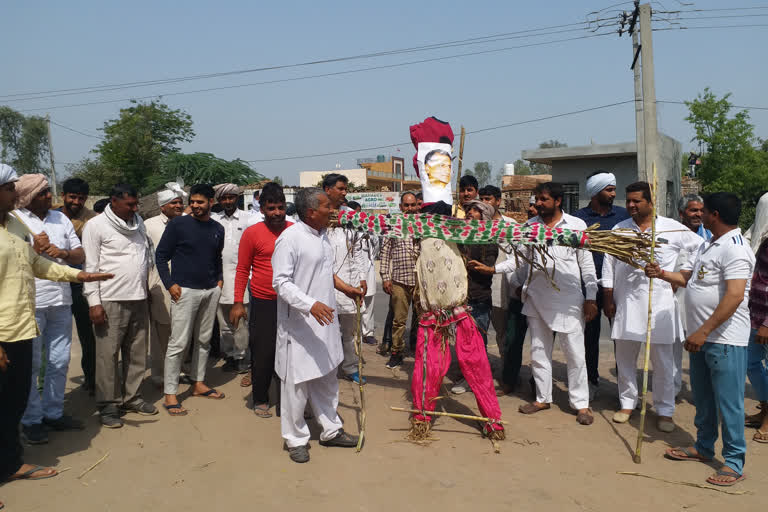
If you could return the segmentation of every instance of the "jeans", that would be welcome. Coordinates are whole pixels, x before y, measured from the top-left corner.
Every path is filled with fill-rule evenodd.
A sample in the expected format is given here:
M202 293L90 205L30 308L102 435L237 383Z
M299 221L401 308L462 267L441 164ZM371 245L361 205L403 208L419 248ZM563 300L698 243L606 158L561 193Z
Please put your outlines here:
M469 301L468 304L471 309L471 315L475 322L482 337L485 346L487 351L488 338L487 333L490 322L490 318L492 306L491 302L473 301Z
M599 286L596 299L598 310L597 315L594 319L586 324L584 334L585 357L587 369L588 381L593 384L597 385L599 381L599 374L598 370L599 360L599 345L601 329L601 322L603 302L603 288Z
M72 330L72 318L70 305L45 307L36 309L35 315L41 334L33 340L32 376L30 393L26 409L21 421L23 425L28 426L42 423L43 418L52 419L59 419L63 414L63 409L67 372L69 368ZM45 348L46 366L42 395L38 391L36 384L42 363L42 355L43 347Z
M758 329L752 329L749 340L749 344L747 348L748 357L747 364L747 374L751 384L755 391L760 402L764 402L768 401L768 370L765 365L766 358L768 355L768 345L763 345L755 343L755 337Z
M507 323L503 357L503 363L502 382L508 387L513 388L516 386L522 362L523 347L528 325L526 316L522 314L522 309L523 305L521 301L515 298L511 298L509 302Z
M714 457L714 449L718 434L718 420L722 431L723 441L722 455L727 466L738 473L742 473L745 459L746 447L744 417L744 394L746 375L747 347L712 343L705 343L698 352L690 353L690 373L693 396L696 407L695 424L697 431L696 451L704 457L709 458Z

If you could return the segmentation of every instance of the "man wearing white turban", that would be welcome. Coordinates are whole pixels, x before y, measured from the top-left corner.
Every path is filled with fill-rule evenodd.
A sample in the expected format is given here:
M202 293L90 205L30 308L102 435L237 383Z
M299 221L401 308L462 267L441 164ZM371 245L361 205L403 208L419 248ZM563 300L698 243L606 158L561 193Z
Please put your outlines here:
M150 304L150 337L151 382L159 387L163 382L163 371L166 350L171 331L170 305L171 301L170 293L163 285L155 266L149 272L148 286L151 299ZM164 188L157 193L157 200L161 211L160 214L145 221L146 231L156 248L169 221L183 213L184 205L184 200L188 195L184 190L182 180L175 182L167 182Z
M590 175L586 180L585 189L590 200L587 206L575 212L574 216L584 221L588 226L599 223L599 230L611 230L616 224L629 218L627 209L613 205L616 194L616 176L612 173L599 170ZM598 307L598 315L591 321L586 323L584 339L585 347L585 354L590 394L590 401L594 399L597 393L599 382L598 362L599 358L599 346L603 290L601 284L604 253L592 252L598 283L597 303Z
M224 370L243 374L248 372L250 358L246 357L249 340L248 324L244 322L237 328L230 320L230 312L235 302L242 302L246 306L249 302L249 294L246 290L241 297L234 297L234 285L241 237L246 229L257 222L255 217L238 208L238 201L241 191L238 185L231 183L222 183L214 186L215 193L214 198L222 208L222 212L212 213L211 217L222 225L225 231L225 237L222 255L223 285L218 307L217 314L220 336L220 348L225 358Z

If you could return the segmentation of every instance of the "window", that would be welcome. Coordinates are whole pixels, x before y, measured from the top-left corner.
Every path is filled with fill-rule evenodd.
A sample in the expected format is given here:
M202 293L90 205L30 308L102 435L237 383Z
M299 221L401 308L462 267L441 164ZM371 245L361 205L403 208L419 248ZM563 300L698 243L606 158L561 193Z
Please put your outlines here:
M565 213L571 214L579 209L579 187L578 183L567 183L563 185L563 195L562 208Z
M394 167L394 173L395 177L399 179L403 179L404 178L402 162L398 161L396 161Z

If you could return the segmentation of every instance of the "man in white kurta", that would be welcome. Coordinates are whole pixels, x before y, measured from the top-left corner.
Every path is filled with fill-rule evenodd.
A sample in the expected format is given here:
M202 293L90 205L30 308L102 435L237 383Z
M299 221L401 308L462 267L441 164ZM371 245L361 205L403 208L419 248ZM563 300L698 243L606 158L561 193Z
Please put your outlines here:
M548 276L538 267L531 272L529 263L523 264L515 271L512 281L514 287L522 286L523 313L526 317L531 334L531 364L536 387L536 401L520 407L520 413L531 414L549 408L552 401L552 357L555 335L559 335L562 349L566 357L567 365L569 401L572 408L578 411L577 421L584 425L591 425L594 419L589 411L589 392L585 360L584 333L585 315L588 321L597 314L596 296L597 282L593 259L588 251L560 246L551 246L547 248L550 256L544 263L539 255L530 254L540 264L545 263ZM536 188L536 205L540 215L529 219L528 224L541 223L553 228L563 228L583 230L587 227L583 221L562 211L562 186L556 183L545 183ZM496 265L495 272L510 272L515 270L515 258ZM586 299L582 289L582 282L586 293ZM552 287L551 278L557 288Z
M646 339L648 315L649 279L642 270L607 255L604 260L602 282L606 315L613 318L611 337L615 340L615 355L617 364L619 396L621 410L614 415L613 422L624 423L628 421L639 400L637 381L637 359ZM653 289L652 304L650 357L653 368L653 404L658 417L657 428L665 433L674 430L675 392L674 380L675 372L674 344L676 338L682 338L671 284L656 279ZM655 258L660 267L668 272L674 272L679 253L691 254L696 251L701 242L700 238L677 221L657 215L656 222L656 239L663 242L656 246ZM628 211L632 217L619 223L612 229L651 233L652 204L650 200L650 189L645 181L629 185L626 194Z
M275 370L281 381L281 432L291 458L296 462L309 461L307 447L311 435L304 416L305 404L310 401L314 415L321 427L320 444L334 446L356 446L357 439L343 431L342 422L337 413L338 399L338 382L335 371L344 358L340 336L334 287L336 280L333 270L334 252L326 231L330 212L328 198L318 189L303 189L296 199L300 222L286 229L277 239L272 259L273 273L273 286L277 294L277 339Z

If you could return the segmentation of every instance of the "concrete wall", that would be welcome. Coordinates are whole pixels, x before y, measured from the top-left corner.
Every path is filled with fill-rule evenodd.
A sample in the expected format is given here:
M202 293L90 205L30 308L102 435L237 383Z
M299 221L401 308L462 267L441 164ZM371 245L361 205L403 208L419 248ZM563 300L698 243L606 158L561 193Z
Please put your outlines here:
M682 148L681 143L670 137L660 133L657 145L660 158L660 162L657 162L658 188L657 195L658 199L657 210L659 214L672 218L677 219L678 215L676 207L678 201L681 194L681 170ZM649 173L649 180L652 174Z
M309 171L304 171L300 172L300 187L315 187L324 175L332 173L344 174L355 186L366 186L367 182L367 170L362 168L356 168L358 169L335 170ZM391 163L387 163L389 164L391 170Z

